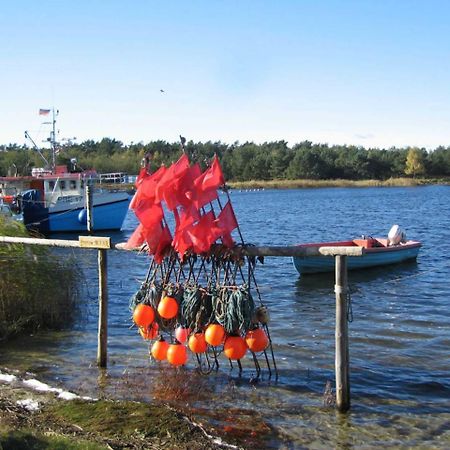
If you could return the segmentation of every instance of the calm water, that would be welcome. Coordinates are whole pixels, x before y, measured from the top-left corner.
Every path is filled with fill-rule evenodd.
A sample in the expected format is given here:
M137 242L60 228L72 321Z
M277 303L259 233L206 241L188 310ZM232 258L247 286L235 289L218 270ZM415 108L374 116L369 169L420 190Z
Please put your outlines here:
M352 404L352 412L343 416L323 406L323 392L327 380L334 380L334 280L332 275L319 275L300 278L288 258L267 258L264 266L258 265L257 276L264 300L272 315L270 326L280 376L277 382L264 373L262 382L254 386L248 382L254 370L247 364L241 379L224 363L218 372L206 377L195 374L192 362L186 370L176 370L148 361L146 345L130 327L129 298L136 291L150 262L144 255L109 252L110 302L109 354L110 367L102 374L95 368L97 315L96 252L76 254L86 268L86 299L89 314L72 331L22 340L2 351L0 362L3 366L31 369L43 379L59 382L78 392L98 396L104 395L147 400L154 398L174 403L199 419L235 434L248 436L256 447L291 448L369 448L382 445L389 448L450 448L450 344L449 271L450 235L447 222L450 215L450 186L407 188L344 188L279 191L233 192L231 196L246 242L284 245L312 241L323 241L367 235L385 236L395 222L405 229L409 238L421 240L424 244L417 261L384 269L373 269L349 274L354 320L349 324ZM116 241L125 241L137 223L131 215L127 219L124 231L113 236Z

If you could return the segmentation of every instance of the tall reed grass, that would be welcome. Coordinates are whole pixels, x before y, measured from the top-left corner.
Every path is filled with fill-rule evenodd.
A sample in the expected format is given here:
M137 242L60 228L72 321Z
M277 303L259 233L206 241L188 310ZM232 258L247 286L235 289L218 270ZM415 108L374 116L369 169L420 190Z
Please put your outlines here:
M0 244L0 341L24 332L34 332L39 329L61 329L73 322L80 293L77 280L81 279L80 270L74 263L73 258L62 258L54 255L54 250L36 246L26 246L19 244ZM27 236L26 229L22 224L0 216L0 235L9 236Z
M421 179L415 178L391 178L386 180L344 180L340 179L330 180L312 180L308 179L288 180L269 180L265 181L261 180L254 180L238 182L232 182L226 183L233 189L286 189L309 188L334 187L361 187L396 186L413 186L427 184L431 184L437 182L436 180Z

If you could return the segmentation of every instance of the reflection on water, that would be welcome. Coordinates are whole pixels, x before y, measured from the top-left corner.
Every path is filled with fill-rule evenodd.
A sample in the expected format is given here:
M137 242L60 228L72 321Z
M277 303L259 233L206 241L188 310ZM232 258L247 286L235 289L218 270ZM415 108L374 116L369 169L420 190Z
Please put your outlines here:
M103 371L96 369L97 317L97 256L95 251L76 255L86 269L86 308L83 320L79 320L75 329L20 339L0 351L0 365L36 372L41 379L57 381L78 392L95 397L108 396L145 401L163 401L185 410L201 421L212 424L228 434L248 437L248 445L257 448L343 448L385 446L389 447L450 448L450 382L448 377L450 336L448 299L450 292L448 278L450 241L442 218L450 215L449 187L415 188L319 189L233 193L232 198L245 238L252 243L282 245L298 242L344 239L362 234L385 235L393 223L400 223L410 237L424 242L417 263L349 272L349 280L354 320L349 324L352 406L350 414L342 415L323 405L323 394L327 380L334 380L334 345L335 299L333 274L321 274L299 277L289 259L268 258L256 271L264 301L270 309L272 335L279 373L278 381L269 377L263 363L263 379L257 384L250 383L254 369L252 362L245 359L242 378L222 358L220 370L208 376L197 374L192 360L186 369L175 369L149 361L147 345L141 341L131 324L128 302L143 278L149 262L144 255L110 252L108 262L110 306L109 311L109 368ZM131 215L123 232L112 236L115 242L125 240L136 224ZM370 204L370 212L359 207Z

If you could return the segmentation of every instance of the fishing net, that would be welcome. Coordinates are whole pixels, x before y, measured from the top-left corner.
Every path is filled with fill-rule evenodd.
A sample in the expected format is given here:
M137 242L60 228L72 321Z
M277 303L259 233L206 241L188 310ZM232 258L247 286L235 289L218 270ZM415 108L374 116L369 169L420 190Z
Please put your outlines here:
M241 375L243 368L240 360L250 355L258 379L261 373L260 358L264 361L270 377L278 374L268 324L269 318L267 309L263 303L255 276L256 263L264 260L246 256L244 241L233 208L217 155L203 173L198 163L191 164L185 151L179 160L167 168L163 166L151 174L147 166L142 168L136 183L136 192L130 204L140 223L125 246L130 249L143 248L152 256L146 278L130 301L130 311L142 337L149 341L150 355L157 360L166 360L174 366L186 365L190 359L203 374L220 367L219 358L224 355L232 369L234 360ZM169 226L165 214L173 214L173 231ZM224 194L226 198L225 205L221 199ZM238 235L238 243L232 236Z

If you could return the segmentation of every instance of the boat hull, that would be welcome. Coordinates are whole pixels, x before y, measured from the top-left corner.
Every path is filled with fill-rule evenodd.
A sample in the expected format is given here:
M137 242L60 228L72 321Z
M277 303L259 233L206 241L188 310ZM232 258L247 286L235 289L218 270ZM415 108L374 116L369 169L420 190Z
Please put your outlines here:
M72 232L87 232L87 212L83 201L69 202L63 202L52 207L48 208L40 207L38 202L34 198L29 201L24 195L23 212L24 210L24 224L29 228L44 234ZM122 226L127 213L130 200L129 194L123 192L117 193L107 193L94 195L92 215L93 221L93 226L91 231L120 230Z
M416 241L411 241L407 243L389 247L370 248L364 249L364 256L356 257L347 257L347 266L348 270L355 270L388 265L395 264L416 259L418 255L421 244ZM335 258L331 256L315 256L313 257L293 257L293 262L295 267L300 274L307 274L329 272L334 271L335 265ZM313 244L316 246L327 246L327 244Z

